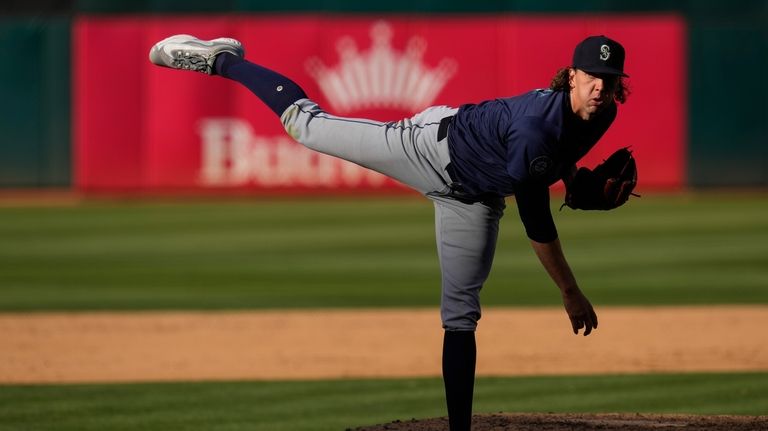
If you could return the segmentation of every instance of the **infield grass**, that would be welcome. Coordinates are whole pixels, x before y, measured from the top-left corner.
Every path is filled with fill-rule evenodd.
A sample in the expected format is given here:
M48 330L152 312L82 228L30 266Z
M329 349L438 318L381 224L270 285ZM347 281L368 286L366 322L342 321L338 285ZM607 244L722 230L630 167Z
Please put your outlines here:
M438 379L416 379L412 380L356 380L301 382L234 382L96 385L0 386L0 430L78 430L159 430L200 430L303 431L344 430L351 427L418 418L445 416L442 381ZM670 375L645 375L554 377L479 378L476 385L475 413L516 412L621 412L768 415L768 374L702 374Z
M232 309L300 307L382 307L437 306L439 302L439 274L434 242L433 212L430 201L416 197L376 199L278 200L240 200L161 202L89 202L72 206L0 207L0 311L61 310ZM553 197L554 215L565 251L585 293L598 305L768 303L768 194L745 195L697 194L642 197L613 212L556 211L560 198ZM517 215L514 200L509 200L492 274L483 291L484 305L558 305L559 295L534 256Z

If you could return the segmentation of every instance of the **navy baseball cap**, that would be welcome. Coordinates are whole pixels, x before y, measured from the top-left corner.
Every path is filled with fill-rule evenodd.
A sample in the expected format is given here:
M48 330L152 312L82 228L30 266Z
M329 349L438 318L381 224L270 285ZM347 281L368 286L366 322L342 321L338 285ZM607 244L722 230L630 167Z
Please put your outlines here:
M588 37L578 44L574 50L572 67L582 70L589 73L616 75L628 77L624 72L625 49L621 44L603 35Z

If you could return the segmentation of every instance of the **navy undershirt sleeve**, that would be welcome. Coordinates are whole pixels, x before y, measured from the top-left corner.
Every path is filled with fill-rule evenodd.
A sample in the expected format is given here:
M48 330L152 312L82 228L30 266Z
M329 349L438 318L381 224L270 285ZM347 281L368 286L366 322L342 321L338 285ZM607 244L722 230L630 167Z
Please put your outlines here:
M550 204L549 188L545 185L541 184L530 184L515 190L515 196L519 214L526 231L527 236L532 240L542 243L548 243L557 239L558 235L554 221L551 213Z
M307 97L303 89L290 79L278 73L243 59L235 55L225 52L217 56L214 66L216 74L239 82L244 85L259 98L272 110L279 116L292 104L296 101Z

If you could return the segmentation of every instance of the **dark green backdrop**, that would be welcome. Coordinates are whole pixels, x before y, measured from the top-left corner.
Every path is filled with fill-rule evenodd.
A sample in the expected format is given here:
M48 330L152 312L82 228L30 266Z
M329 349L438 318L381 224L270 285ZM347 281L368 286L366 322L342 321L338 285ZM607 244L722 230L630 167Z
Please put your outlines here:
M3 187L40 186L64 186L70 183L70 28L70 20L63 17L29 18L7 18L0 18L0 44L2 63L0 67L0 94L2 98L0 105L0 183Z
M720 186L768 186L768 87L763 82L763 74L768 68L768 0L666 1L657 0L633 1L585 0L574 2L563 0L473 0L393 0L377 3L346 0L296 0L289 2L246 0L84 0L62 1L30 0L25 2L8 2L0 6L0 41L3 51L4 67L0 68L0 90L4 100L0 108L0 187L68 186L71 182L70 71L70 19L77 14L251 12L418 13L596 13L611 12L630 13L675 12L685 17L689 30L689 162L688 183L695 187ZM649 127L653 121L653 113L648 113Z

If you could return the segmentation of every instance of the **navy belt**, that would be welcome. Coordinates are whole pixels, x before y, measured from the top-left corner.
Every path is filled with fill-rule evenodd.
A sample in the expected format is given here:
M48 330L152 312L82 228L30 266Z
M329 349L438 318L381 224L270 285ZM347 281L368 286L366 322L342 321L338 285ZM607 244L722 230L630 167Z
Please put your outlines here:
M476 197L467 193L461 183L457 181L458 177L456 174L453 163L449 163L445 168L452 182L449 186L449 191L442 193L432 193L435 195L441 195L467 203L475 202ZM438 129L437 140L440 141L447 138L450 125L454 117L453 115L441 119Z
M445 169L453 182L449 185L450 189L448 192L440 193L432 193L430 194L445 196L465 203L482 202L497 202L500 198L503 203L503 197L493 193L474 194L467 191L463 184L457 181L458 177L454 168L453 163L448 163ZM447 137L449 128L454 117L453 115L441 119L438 130L437 139L439 142Z
M439 124L437 136L437 142L441 141L446 138L447 138L449 127L454 117L455 116L451 115L441 119ZM455 182L457 178L455 171L451 162L445 168L449 175L451 179Z
M453 114L452 116L444 117L440 122L437 135L437 140L440 141L446 138L448 134L448 130L450 125L454 117Z

